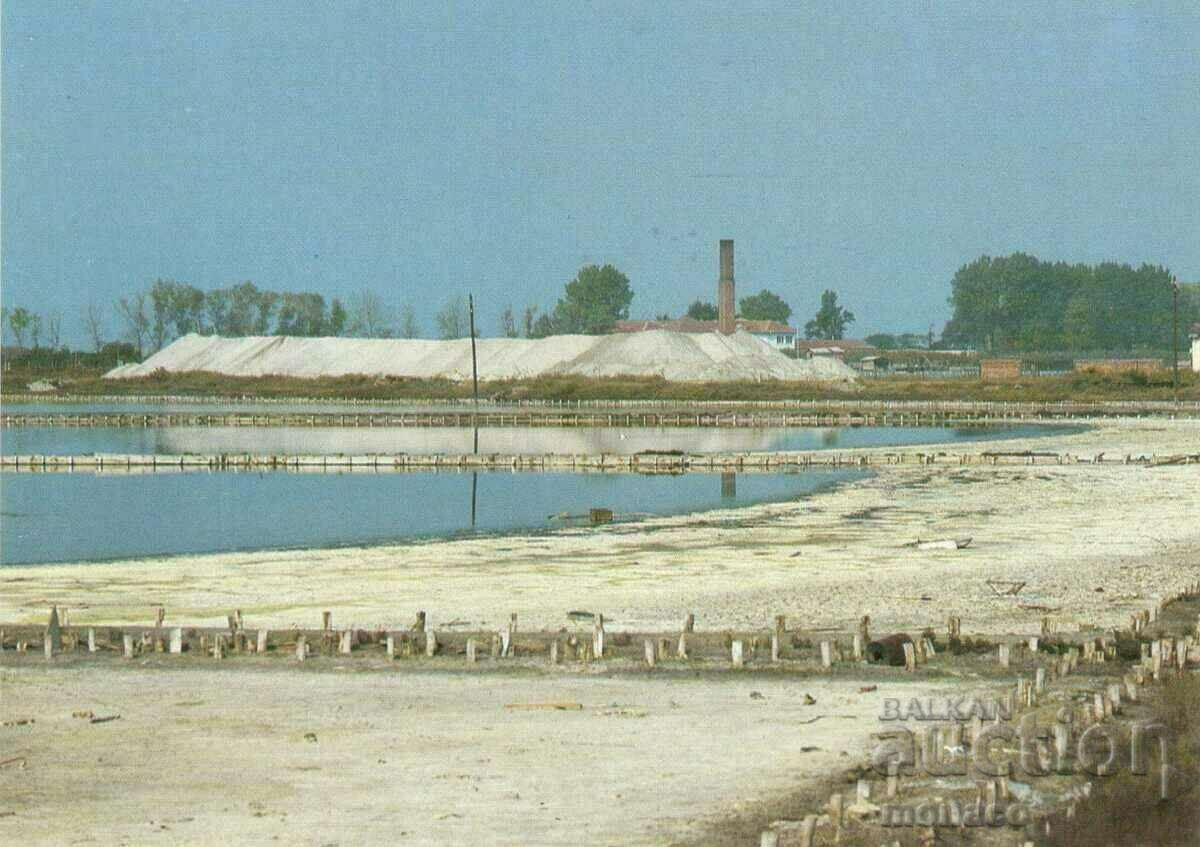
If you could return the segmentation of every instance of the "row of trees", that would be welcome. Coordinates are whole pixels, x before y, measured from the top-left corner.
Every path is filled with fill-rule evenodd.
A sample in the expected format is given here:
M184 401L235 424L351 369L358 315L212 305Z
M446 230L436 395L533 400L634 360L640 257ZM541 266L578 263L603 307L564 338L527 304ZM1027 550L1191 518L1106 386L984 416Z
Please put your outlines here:
M44 345L50 349L58 349L61 344L62 318L61 312L55 311L43 316L32 312L22 307L11 308L0 306L0 327L10 334L17 347L25 348L27 345L33 349L41 349Z
M838 304L836 291L826 290L822 293L820 307L812 320L808 321L805 326L806 337L812 339L842 339L851 323L855 320L854 314ZM774 292L764 289L758 293L738 300L737 317L749 320L767 320L786 324L793 312L789 304ZM688 308L684 316L698 320L712 321L718 319L718 308L708 301L696 300Z
M1166 267L1144 264L1139 267L1109 262L1093 265L1042 261L1023 252L1004 257L983 256L958 270L953 279L950 301L954 313L943 334L943 343L955 346L972 346L982 351L1111 350L1165 349L1171 347L1173 318L1173 277ZM1200 316L1200 304L1189 286L1180 300L1181 332Z

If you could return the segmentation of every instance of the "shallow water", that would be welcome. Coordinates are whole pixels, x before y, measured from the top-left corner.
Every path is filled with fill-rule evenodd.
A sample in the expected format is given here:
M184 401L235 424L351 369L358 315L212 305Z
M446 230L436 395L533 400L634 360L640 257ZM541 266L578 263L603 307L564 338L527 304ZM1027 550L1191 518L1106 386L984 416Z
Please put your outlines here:
M0 473L0 564L42 563L244 550L362 545L472 533L546 529L576 524L549 517L556 514L586 515L591 507L612 508L622 520L650 514L667 515L798 498L837 484L864 478L863 471L840 470L766 474L693 473L677 476L609 474L479 472L353 473L220 472L154 473L132 475Z
M114 428L12 427L0 430L0 453L7 455L78 455L100 453L139 454L225 453L330 455L468 453L473 451L473 430L466 428L444 427L399 428L223 427ZM1038 426L987 427L859 427L714 428L490 427L479 428L479 453L569 454L594 453L630 454L646 450L678 450L694 453L757 451L800 451L978 441L1001 438L1025 438L1064 431L1064 427Z

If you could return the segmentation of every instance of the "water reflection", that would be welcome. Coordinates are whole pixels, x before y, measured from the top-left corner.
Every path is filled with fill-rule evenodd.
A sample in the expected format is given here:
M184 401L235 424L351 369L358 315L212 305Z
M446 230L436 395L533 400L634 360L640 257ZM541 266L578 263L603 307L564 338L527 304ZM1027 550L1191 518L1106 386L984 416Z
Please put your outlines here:
M112 428L13 427L0 431L0 451L8 455L54 455L102 453L143 454L226 453L334 455L466 453L583 454L630 454L646 450L679 451L694 453L839 449L880 446L897 446L1035 436L1070 431L1050 426L972 428L926 427L650 428L533 428L521 427L449 428L318 428L296 427L262 428L238 427Z

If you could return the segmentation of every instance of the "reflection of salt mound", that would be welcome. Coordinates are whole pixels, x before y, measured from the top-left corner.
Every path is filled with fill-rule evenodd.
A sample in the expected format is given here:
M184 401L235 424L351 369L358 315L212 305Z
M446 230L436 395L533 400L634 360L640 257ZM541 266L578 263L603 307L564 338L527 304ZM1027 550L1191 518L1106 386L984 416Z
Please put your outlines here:
M745 331L729 336L712 333L681 333L660 330L599 336L568 335L537 339L478 339L479 378L486 380L506 380L549 375L606 376L660 376L673 381L792 380L852 380L853 372L842 363L831 359L793 360ZM275 337L224 338L189 334L140 363L121 366L106 374L107 379L146 376L160 369L170 372L203 371L235 376L279 376L313 377L359 374L417 378L443 378L461 381L471 378L470 339L446 341Z

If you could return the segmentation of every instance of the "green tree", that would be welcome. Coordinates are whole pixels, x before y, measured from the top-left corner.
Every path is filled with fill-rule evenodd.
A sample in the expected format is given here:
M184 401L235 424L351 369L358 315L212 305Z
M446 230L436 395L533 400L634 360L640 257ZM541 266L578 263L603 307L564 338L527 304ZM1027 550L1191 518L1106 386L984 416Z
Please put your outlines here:
M34 315L23 307L17 307L8 312L8 324L15 341L17 347L24 347L24 341L26 332L30 329L33 321Z
M532 323L527 337L535 339L548 337L555 334L555 328L553 320L550 315L543 313L536 318Z
M685 314L686 317L700 321L713 321L718 319L718 310L716 306L709 302L702 301L698 299L690 304Z
M838 305L837 300L837 294L831 290L825 290L821 297L821 306L814 318L805 325L805 334L808 339L828 339L835 340L844 338L845 332L849 324L855 321L855 317L852 312Z
M895 335L884 333L875 333L865 337L864 342L880 350L891 350L898 349L900 346Z
M559 300L554 308L553 325L558 333L603 334L612 330L617 320L628 318L629 308L633 295L628 278L612 265L589 265L580 269L574 280L566 284L564 297Z
M345 333L349 319L348 313L346 309L338 298L334 298L330 305L328 318L323 328L322 335L337 337ZM391 330L381 325L373 329L381 334L372 337L390 337Z
M326 334L328 327L328 316L324 299L320 294L309 292L287 292L282 295L279 308L276 331L278 335L312 337Z
M769 290L763 289L757 294L740 299L738 305L739 317L750 320L765 320L786 323L792 314L792 309L782 298Z

